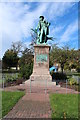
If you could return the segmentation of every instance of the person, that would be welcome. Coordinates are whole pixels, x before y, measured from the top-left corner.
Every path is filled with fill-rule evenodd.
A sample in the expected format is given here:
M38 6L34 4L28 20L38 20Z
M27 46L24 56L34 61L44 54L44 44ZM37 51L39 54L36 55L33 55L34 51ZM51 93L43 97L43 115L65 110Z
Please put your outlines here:
M49 34L49 27L50 23L45 20L44 21L44 16L40 16L39 18L39 22L37 28L36 27L35 31L38 31L37 36L37 43L46 43L47 41L47 37L48 39L47 35Z

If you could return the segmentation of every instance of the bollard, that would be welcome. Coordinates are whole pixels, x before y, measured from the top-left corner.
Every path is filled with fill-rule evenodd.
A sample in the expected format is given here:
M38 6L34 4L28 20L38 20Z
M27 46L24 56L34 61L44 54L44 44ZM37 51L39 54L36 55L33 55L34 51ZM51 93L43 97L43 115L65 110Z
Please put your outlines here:
M67 79L66 81L66 95L67 93Z
M31 78L30 80L30 94L31 92Z
M2 87L4 90L4 77L2 75Z

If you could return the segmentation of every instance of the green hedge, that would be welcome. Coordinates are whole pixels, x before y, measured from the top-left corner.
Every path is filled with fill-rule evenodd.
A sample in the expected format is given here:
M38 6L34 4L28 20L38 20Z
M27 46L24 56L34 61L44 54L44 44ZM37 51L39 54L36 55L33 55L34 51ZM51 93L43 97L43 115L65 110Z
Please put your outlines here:
M2 73L19 73L19 70L2 70Z
M29 64L26 64L21 66L20 71L20 77L24 79L29 79L29 78L32 73L33 67L33 63Z
M57 73L59 72L55 73L54 72L52 73L51 73L53 81L54 80L66 80L67 78L66 74L64 73Z

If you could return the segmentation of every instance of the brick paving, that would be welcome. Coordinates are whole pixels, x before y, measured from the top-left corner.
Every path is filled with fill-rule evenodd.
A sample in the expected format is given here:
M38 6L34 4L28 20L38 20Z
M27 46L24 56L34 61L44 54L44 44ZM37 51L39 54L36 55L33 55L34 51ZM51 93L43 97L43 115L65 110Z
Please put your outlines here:
M49 99L49 93L67 93L65 92L72 94L74 93L77 94L78 92L74 90L70 89L67 89L67 92L66 89L67 88L57 87L59 86L54 86L50 85L46 87L45 85L35 84L34 86L33 83L30 87L30 82L26 83L28 84L24 84L16 86L15 86L4 88L5 91L24 91L24 89L26 93L25 96L23 96L13 108L4 118L7 118L9 120L10 117L10 119L15 118L22 118L20 119L25 118L51 118L51 111Z
M47 86L46 88L44 84L44 86L36 85L31 85L31 86L30 88L30 84L20 84L22 85L13 86L4 88L4 91L26 91L26 93L30 93L31 90L31 93L46 93L44 92L49 93L65 93L65 95L67 91L67 93L71 93L72 95L72 93L76 94L80 93L79 92L72 89L67 88L67 89L62 87L54 86Z
M18 101L18 102L13 108L4 118L10 119L11 118L51 118L51 112L49 100L49 95L48 94L44 95L45 94L30 93L32 94L26 94L26 95L22 97L23 98Z

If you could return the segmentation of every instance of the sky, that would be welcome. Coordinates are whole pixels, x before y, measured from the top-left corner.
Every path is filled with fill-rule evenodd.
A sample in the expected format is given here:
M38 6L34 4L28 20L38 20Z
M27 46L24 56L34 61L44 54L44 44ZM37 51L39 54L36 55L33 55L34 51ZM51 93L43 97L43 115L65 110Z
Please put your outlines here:
M51 23L49 30L49 36L51 36L56 39L53 40L55 41L48 41L48 44L58 44L59 48L60 47L67 45L71 48L79 49L78 48L78 2L2 2L4 3L0 3L0 40L0 58L2 58L6 50L11 48L12 41L13 42L21 41L22 42L28 47L31 41L31 28L35 29L38 24L40 14L41 15L43 15L47 21ZM2 50L1 48L2 46Z

